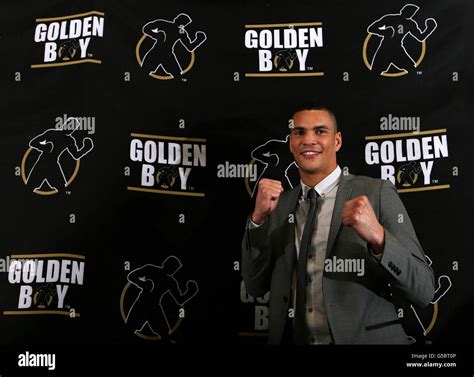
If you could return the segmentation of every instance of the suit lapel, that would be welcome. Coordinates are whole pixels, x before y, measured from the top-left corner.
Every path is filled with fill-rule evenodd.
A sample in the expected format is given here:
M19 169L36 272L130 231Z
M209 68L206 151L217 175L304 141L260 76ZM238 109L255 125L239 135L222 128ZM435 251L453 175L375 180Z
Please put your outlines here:
M339 185L337 192L334 208L332 216L328 239L326 251L326 257L330 254L332 248L337 234L341 225L342 221L342 212L345 202L350 198L353 188L354 184L353 180L354 176L350 174L346 176L341 174Z
M296 216L296 212L298 204L298 199L301 194L301 185L299 184L289 192L289 196L287 202L287 207L285 208L286 224L283 233L285 249L284 251L288 265L292 268L295 262L296 258L295 236ZM292 222L289 221L290 218L289 215L292 215Z

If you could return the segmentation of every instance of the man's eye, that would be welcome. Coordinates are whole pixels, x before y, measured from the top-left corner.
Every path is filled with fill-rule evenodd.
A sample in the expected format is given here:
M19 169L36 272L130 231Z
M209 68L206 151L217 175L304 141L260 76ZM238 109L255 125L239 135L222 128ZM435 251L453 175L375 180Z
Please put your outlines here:
M314 131L317 133L315 134L321 134L319 135L323 134L326 134L326 130L320 130L322 129Z
M294 129L292 132L293 135L295 136L299 136L303 135L303 131L299 129Z

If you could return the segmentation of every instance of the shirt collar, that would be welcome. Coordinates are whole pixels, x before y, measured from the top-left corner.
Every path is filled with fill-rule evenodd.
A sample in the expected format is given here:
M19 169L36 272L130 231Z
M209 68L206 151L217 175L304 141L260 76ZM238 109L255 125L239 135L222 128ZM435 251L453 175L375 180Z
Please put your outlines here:
M341 169L338 164L332 173L331 173L315 186L313 187L320 196L324 198L326 194L330 192L335 186L337 186L340 180L341 173ZM305 198L307 193L311 187L306 185L300 180L302 188L302 197Z

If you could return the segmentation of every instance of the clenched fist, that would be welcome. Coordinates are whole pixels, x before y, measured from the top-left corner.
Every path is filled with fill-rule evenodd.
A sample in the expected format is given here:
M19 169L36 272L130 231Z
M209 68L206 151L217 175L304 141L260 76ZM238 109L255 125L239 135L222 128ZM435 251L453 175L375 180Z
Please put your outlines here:
M435 20L433 18L429 18L425 20L425 23L426 31L430 33L430 34L437 28L437 24Z
M207 37L205 33L201 31L199 31L195 33L195 39L194 43L201 44L207 39Z
M85 153L87 153L91 150L92 150L94 145L92 139L88 137L87 137L83 139L83 149Z
M343 224L353 228L361 238L367 242L372 246L374 253L379 254L383 251L385 234L384 229L377 219L369 200L366 196L360 196L345 202L342 214L342 220Z
M198 286L196 282L192 280L188 280L186 284L186 289L187 287L186 293L193 296L198 292Z
M258 189L255 206L254 210L251 217L252 221L257 224L262 224L270 213L274 211L277 206L280 194L284 191L281 182L276 180L266 179L261 179L258 184Z

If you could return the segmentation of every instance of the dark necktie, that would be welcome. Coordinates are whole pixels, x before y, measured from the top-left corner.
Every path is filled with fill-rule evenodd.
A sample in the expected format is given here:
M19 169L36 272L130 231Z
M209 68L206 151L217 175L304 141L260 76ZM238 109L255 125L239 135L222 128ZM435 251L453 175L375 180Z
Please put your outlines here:
M297 261L297 283L296 296L295 319L295 325L294 340L296 344L307 344L306 310L306 284L308 280L307 271L307 266L308 250L311 243L314 228L318 193L312 188L307 192L307 197L310 201L310 205L301 239L299 254Z

